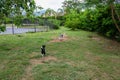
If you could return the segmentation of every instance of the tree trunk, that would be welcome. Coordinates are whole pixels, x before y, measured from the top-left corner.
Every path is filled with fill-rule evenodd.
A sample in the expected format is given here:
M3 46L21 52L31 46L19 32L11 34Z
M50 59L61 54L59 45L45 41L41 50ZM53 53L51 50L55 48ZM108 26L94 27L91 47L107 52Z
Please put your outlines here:
M112 4L113 9L115 12L117 16L117 17L119 20L120 22L120 17L117 11L116 9L115 11L115 8Z
M110 6L111 8L112 18L116 27L120 33L120 29L115 19L114 14L114 8L112 4Z
M120 22L120 17L117 11L115 9L115 12Z

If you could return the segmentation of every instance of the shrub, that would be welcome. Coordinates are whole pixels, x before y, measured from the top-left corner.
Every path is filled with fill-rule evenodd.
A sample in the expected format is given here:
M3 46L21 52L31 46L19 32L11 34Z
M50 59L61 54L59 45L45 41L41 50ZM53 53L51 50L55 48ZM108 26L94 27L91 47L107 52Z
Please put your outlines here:
M79 27L80 21L78 20L68 20L70 21L66 21L65 26L66 27L73 29L71 30L79 29Z
M52 19L48 19L47 23L46 24L52 29L59 29L60 24L60 20Z
M0 32L1 32L5 31L6 27L2 25L0 25Z
M117 34L120 34L115 26L111 16L112 16L111 14L111 10L109 6L98 6L100 7L96 7L96 9L87 9L80 13L78 13L74 11L70 14L69 13L66 17L65 26L72 29L73 30L77 29L81 29L89 31L94 31L98 33L103 35L104 36L111 38L116 38L114 39L120 40L120 35ZM118 22L117 23L120 25Z

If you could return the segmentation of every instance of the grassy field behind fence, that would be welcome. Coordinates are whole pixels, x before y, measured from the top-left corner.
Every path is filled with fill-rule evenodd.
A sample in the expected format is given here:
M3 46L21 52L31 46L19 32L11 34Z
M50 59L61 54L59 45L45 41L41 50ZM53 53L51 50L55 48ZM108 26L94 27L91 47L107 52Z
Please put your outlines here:
M48 32L31 33L16 35L0 35L0 80L120 80L120 43L110 40L100 36L95 33L83 31L71 31L65 28L60 28L62 29ZM46 57L43 58L40 53L40 48L42 44L46 44L47 53ZM61 32L66 34L65 39L64 41L58 41L57 39Z

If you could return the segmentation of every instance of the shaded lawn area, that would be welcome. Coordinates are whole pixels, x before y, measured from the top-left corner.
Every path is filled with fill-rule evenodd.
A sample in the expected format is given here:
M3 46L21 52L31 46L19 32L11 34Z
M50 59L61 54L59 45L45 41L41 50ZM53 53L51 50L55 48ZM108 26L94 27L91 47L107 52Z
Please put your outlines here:
M100 36L95 33L83 31L71 31L65 28L60 28L62 29L48 32L33 33L16 35L0 35L0 80L120 80L120 43L104 38ZM40 53L40 47L42 44L46 44L47 54L48 55L44 58L43 59ZM60 33L64 33L68 36L65 37L68 38L64 41L56 42L52 42L53 39L59 37Z

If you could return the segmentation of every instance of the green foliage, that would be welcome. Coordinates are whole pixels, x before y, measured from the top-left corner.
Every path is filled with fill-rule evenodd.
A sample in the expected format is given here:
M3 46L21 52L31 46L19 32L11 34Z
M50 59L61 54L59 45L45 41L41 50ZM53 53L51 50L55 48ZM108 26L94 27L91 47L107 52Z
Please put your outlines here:
M17 15L17 17L23 14L21 13L24 11L26 11L27 16L30 16L33 12L35 8L35 4L34 0L16 0L18 1L14 0L1 0L0 3L0 25L3 24L6 18L15 18ZM19 19L17 18L18 21L15 21L15 24L20 25L20 17Z
M96 9L86 9L80 13L75 12L77 11L72 11L72 13L67 15L66 14L66 19L65 26L71 28L73 30L77 29L81 29L89 31L93 31L98 32L98 33L103 35L104 36L111 38L116 38L116 35L118 40L120 37L120 36L118 37L119 32L117 30L114 24L110 13L111 13L110 7L108 6L98 5L100 6L96 7Z
M23 16L16 16L14 19L14 24L18 26L20 26L21 25L23 20Z
M2 32L6 29L5 26L1 25L0 28L0 32Z
M79 13L83 8L84 7L83 2L82 4L80 0L65 0L63 3L62 7L63 7L65 14L67 14L71 13L71 10L74 10Z
M49 28L55 29L59 29L60 24L60 20L52 19L48 19L47 24L49 26L51 27Z
M79 26L79 21L78 20L70 21L70 20L66 22L65 25L67 27L72 29L73 30L77 29Z
M119 74L120 66L120 43L118 43L100 36L95 33L90 32L81 30L79 31L71 31L67 28L61 27L61 29L48 32L33 33L14 35L0 35L0 80L32 80L82 80L96 80L94 79L103 80L119 80L120 78ZM52 40L51 39L55 38L57 39L60 34L60 33L64 33L65 32L68 37L67 37L66 41L56 42L48 42ZM46 49L47 55L43 58L40 53L40 46L46 43ZM92 36L91 38L87 36ZM105 74L105 75L102 74L106 73Z
M65 26L72 29L73 30L77 29L78 27L79 29L80 22L79 15L80 14L76 13L76 11L72 11L72 13L67 15L66 18Z
M44 25L44 20L43 19L39 19L39 25L42 26Z
M120 21L119 15L120 15L119 13L120 5L118 1L119 0L105 0L107 1L101 0L84 0L84 2L80 2L77 0L65 0L63 3L63 8L65 12L66 16L65 26L70 28L74 30L77 29L81 29L85 30L98 32L98 33L103 35L104 36L111 38L115 38L119 40L120 38L120 36L117 34L120 34L119 30L120 26L119 19ZM111 10L112 10L111 4L113 7L113 16L110 14L112 14ZM116 23L119 27L118 28L115 24L115 21L116 20L117 23ZM114 22L112 17L115 17L115 20L114 19ZM79 5L77 4L78 2L79 4Z
M57 20L60 20L60 26L63 26L65 23L65 18L66 20L65 16L57 16Z

